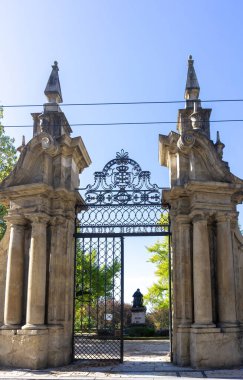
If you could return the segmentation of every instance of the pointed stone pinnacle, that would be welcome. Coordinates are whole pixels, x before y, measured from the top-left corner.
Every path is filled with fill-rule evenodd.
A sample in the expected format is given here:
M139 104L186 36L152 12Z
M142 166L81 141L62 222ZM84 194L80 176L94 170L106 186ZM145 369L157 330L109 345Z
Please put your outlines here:
M63 103L61 89L58 72L59 70L57 61L54 61L54 63L52 66L52 71L51 73L44 92L48 99L48 102L55 103Z
M186 85L185 94L185 99L188 100L195 100L199 98L200 87L197 78L196 73L194 67L194 60L192 59L192 55L189 55L188 64L188 68Z
M223 150L225 147L225 145L221 142L220 137L219 131L217 131L216 143L214 144L219 157L220 157L221 160L223 157Z
M24 149L26 144L25 141L25 137L23 134L22 139L22 145L17 148L17 152L18 151L21 153Z

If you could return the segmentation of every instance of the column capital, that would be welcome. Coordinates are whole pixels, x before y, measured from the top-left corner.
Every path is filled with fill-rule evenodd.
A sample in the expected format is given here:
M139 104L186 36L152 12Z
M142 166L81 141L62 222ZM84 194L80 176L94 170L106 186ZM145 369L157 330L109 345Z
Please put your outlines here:
M21 226L25 226L27 223L28 222L26 218L22 215L18 215L20 214L16 215L8 215L4 217L5 220L12 225Z
M202 211L195 211L197 212L193 212L190 214L191 220L192 218L193 223L202 222L207 222L209 214Z
M67 219L66 217L59 215L58 216L54 216L50 218L50 225L52 226L61 225L65 226L64 225Z
M47 224L50 219L51 218L47 215L43 213L32 213L34 214L30 214L26 215L26 217L31 223L38 224Z
M180 214L179 213L176 217L176 223L185 224L189 224L191 223L191 219L190 215Z
M226 212L217 212L215 216L216 222L219 223L223 222L230 221L232 217L232 215Z
M72 211L67 211L66 214L66 219L71 220L73 220L74 222L75 218L75 213Z
M239 212L233 212L231 215L231 228L234 229L238 227L239 229L239 225L238 218Z
M232 227L235 227L237 225L238 221L238 212L217 212L215 216L216 222L219 223L230 222Z

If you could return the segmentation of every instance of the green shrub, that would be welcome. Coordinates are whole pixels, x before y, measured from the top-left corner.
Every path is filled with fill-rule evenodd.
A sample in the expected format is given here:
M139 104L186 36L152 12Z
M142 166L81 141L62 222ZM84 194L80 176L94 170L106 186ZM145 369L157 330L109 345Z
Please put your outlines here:
M127 332L130 337L150 337L155 335L155 331L153 327L145 326L133 326L129 328Z

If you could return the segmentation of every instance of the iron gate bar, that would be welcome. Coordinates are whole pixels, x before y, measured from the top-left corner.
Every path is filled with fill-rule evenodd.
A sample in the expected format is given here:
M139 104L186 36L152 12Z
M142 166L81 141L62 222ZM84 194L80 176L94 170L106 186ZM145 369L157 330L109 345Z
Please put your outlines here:
M123 309L124 301L124 238L122 235L121 240L121 269L122 267L121 274L121 304L120 308L121 318L121 330L120 328L121 333L120 346L120 350L121 354L120 355L121 359L121 363L123 363L124 357L124 315L124 307Z
M82 249L80 252L82 261L85 254L88 255L87 265L89 266L89 273L91 273L91 269L90 265L92 258L92 254L99 244L101 239L103 239L103 248L104 252L103 256L105 289L103 306L101 305L104 309L104 320L102 316L96 320L96 334L93 333L93 311L94 309L90 302L95 299L95 305L98 306L96 302L100 303L98 298L89 297L87 306L88 314L88 325L81 330L81 334L74 333L73 339L74 343L74 358L91 359L109 360L117 361L118 360L122 360L123 351L122 350L123 343L122 324L121 322L119 330L112 328L113 333L107 337L108 338L99 335L99 328L97 331L97 326L102 328L102 325L109 330L108 320L106 317L110 310L111 304L110 304L107 291L111 291L114 295L114 289L118 289L119 293L115 293L120 297L116 301L120 307L119 315L122 315L123 309L123 265L122 261L123 254L120 256L120 249L123 250L122 237L118 237L108 238L103 236L96 238L96 242L92 243L92 239L90 237L86 238L86 245L85 242L85 237L82 238ZM118 284L111 289L106 286L106 282L108 279L108 269L110 265L114 265L118 258L121 262L118 278L116 275L116 282L118 279ZM97 274L99 275L99 271L93 274L93 277L89 277L90 284L93 284ZM78 301L85 293L78 291L79 295L74 298ZM85 301L81 298L81 306ZM120 332L116 336L116 331ZM113 327L115 327L115 324L112 322ZM113 314L114 318L117 314ZM119 249L119 255L117 253Z

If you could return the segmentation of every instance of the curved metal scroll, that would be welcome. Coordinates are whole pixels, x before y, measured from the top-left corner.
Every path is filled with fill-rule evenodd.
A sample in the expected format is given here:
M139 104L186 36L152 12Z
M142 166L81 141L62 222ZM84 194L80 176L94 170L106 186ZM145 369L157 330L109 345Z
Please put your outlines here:
M76 224L80 233L91 235L96 234L147 235L167 234L169 230L168 209L162 205L161 198L161 189L155 184L150 183L150 171L143 171L138 163L129 157L128 153L122 150L116 154L116 158L108 162L101 171L93 173L95 180L93 185L88 185L85 189L84 197L85 205L79 214L80 223Z
M130 159L128 153L122 149L121 152L116 152L116 158L110 161L106 164L101 172L95 172L94 175L95 181L93 185L88 185L85 190L84 200L87 205L130 205L160 204L161 196L161 192L158 186L150 183L150 171L143 171L138 163L132 159Z

